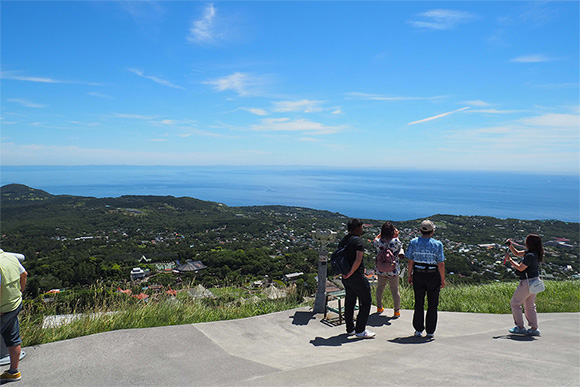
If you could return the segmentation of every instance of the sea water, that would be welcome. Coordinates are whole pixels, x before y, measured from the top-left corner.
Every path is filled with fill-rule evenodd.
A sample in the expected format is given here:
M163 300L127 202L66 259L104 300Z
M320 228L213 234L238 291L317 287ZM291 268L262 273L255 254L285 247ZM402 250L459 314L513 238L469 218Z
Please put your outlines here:
M436 214L474 215L524 219L552 219L579 222L580 180L578 175L549 175L514 173L327 168L315 167L253 167L230 166L202 167L148 166L1 166L0 171L0 185L15 183L22 184L57 195L61 194L100 197L116 197L124 195L169 195L177 197L185 196L223 203L229 206L276 205L298 206L337 212L352 217L397 221L423 218Z

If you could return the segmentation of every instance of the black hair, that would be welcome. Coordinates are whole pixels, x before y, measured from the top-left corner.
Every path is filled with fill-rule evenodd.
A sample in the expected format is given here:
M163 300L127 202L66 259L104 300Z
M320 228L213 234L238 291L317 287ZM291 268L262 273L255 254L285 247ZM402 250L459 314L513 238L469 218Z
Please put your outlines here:
M538 258L538 262L543 262L544 254L544 249L542 243L541 237L539 235L535 234L529 234L527 237L525 242L527 247L528 251L536 254Z
M348 221L347 228L348 232L350 233L363 224L362 220L361 220L357 218L353 218Z
M382 225L381 230L381 238L387 239L391 239L394 237L395 229L394 225L390 222L386 222Z

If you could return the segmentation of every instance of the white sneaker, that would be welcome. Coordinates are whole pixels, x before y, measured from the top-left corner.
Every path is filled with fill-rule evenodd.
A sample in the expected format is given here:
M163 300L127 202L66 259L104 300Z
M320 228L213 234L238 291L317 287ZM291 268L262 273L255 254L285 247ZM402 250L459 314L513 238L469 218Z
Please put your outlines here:
M434 333L427 333L426 338L429 339L433 339L434 337Z
M415 338L416 337L420 337L422 336L422 332L416 331L414 333Z
M351 336L356 334L356 331L353 329L353 330L346 333L348 334L346 335Z
M374 338L376 334L377 333L372 332L368 330L363 330L365 331L356 334L357 339L358 338L367 339Z

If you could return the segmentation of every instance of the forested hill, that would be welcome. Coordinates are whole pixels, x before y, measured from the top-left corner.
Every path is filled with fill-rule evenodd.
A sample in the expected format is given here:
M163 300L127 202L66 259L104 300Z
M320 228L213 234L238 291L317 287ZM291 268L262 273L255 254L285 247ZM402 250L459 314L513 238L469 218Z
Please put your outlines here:
M277 206L229 207L224 204L186 197L160 196L140 196L130 195L113 198L100 198L65 195L52 195L44 191L17 184L10 184L0 188L2 232L14 230L25 232L31 228L47 232L58 228L61 234L69 236L98 232L114 228L125 229L146 229L152 232L164 231L171 229L179 232L204 230L208 228L239 224L249 226L251 222L244 219L252 215L258 217L291 210L304 216L320 219L345 219L341 214L304 208ZM332 222L326 226L337 224Z
M309 287L315 289L317 268L318 246L312 237L312 230L329 229L343 235L348 217L342 214L299 207L277 206L257 206L235 207L188 197L158 196L123 196L115 198L100 198L52 194L22 185L12 184L0 188L1 249L25 254L27 271L31 274L28 290L33 295L52 288L86 286L98 281L117 283L129 279L132 268L139 266L157 272L154 262L203 261L206 268L196 276L198 282L211 285L222 282L243 283L266 276L278 280L288 273L302 272ZM578 256L579 224L552 220L534 221L475 216L437 215L425 214L437 224L436 237L444 242L448 271L462 281L477 282L510 279L514 276L503 265L503 243L507 237L523 242L528 233L540 233L547 249L546 271L558 278L569 278L580 271ZM366 219L365 238L367 244L366 267L372 269L374 254L370 241L380 230L380 226L385 220ZM401 233L400 238L405 245L416 235L420 219L395 222ZM164 282L162 276L151 281Z

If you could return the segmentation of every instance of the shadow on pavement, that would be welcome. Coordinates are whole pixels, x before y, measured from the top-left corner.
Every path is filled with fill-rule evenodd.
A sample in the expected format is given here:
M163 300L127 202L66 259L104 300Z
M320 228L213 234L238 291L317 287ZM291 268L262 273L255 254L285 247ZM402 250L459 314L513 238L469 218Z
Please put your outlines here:
M309 325L307 324L311 321L309 320L315 320L315 314L316 313L312 312L296 311L298 312L295 312L294 316L290 316L290 318L293 318L292 324L295 325Z
M433 338L411 336L407 337L400 337L392 339L393 340L387 340L390 342L400 344L423 344L431 342L435 341L434 340Z
M516 341L528 341L526 342L534 341L537 339L536 338L532 336L528 336L518 335L507 334L507 335L494 336L493 339L506 339Z
M367 326L378 327L386 325L387 326L391 325L390 320L396 320L396 318L389 317L385 316L375 313L375 314L370 314L367 322Z
M350 338L348 334L344 333L336 336L332 336L327 338L319 337L314 338L316 339L309 341L314 346L342 346L343 344L361 341L362 339L357 338L353 336Z

